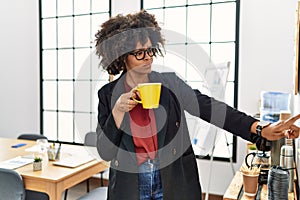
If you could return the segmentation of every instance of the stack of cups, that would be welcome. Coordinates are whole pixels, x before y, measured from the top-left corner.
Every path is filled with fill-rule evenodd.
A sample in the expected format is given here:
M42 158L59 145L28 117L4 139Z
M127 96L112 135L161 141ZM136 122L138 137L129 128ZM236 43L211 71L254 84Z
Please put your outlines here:
M269 170L268 181L268 199L271 200L286 200L288 199L289 177L289 172L286 170L285 170L278 166L274 166Z

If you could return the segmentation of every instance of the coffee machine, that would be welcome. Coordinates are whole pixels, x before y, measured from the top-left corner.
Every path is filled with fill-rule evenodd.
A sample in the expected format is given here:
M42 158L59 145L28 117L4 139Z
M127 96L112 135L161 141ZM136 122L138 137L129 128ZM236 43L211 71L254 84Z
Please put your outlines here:
M272 143L266 139L262 137L260 145L257 145L257 152L253 158L252 166L253 165L255 165L259 167L260 168L260 172L259 176L258 181L260 184L267 184L269 170L271 166L271 158L270 154L271 148Z

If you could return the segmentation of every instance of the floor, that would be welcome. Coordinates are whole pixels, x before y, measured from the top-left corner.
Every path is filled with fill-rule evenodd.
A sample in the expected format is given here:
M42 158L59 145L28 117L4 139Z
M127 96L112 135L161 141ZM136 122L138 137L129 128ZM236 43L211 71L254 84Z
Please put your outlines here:
M77 200L78 198L86 193L86 183L85 181L73 187L68 190L67 200ZM90 188L91 190L95 188L100 186L100 180L97 178L91 178L90 181ZM210 194L208 199L211 200L222 200L223 198L223 197L218 195L214 195ZM64 195L63 193L61 200L64 200ZM204 200L205 198L204 193L202 199ZM103 183L106 184L107 184L107 182Z
M86 181L83 182L73 187L68 190L67 199L68 200L76 200L87 192L87 186ZM100 179L96 178L91 178L89 182L90 184L90 190L94 190L93 189L100 186ZM61 199L62 200L64 200L64 192Z

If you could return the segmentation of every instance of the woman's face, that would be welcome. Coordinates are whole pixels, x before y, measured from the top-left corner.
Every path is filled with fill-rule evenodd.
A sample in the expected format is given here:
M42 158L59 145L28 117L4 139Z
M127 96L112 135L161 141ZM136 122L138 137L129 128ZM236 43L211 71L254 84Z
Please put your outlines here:
M143 45L139 42L137 43L136 48L132 53L135 53L135 55L131 54L128 55L125 62L127 70L127 72L135 73L141 75L145 74L149 74L151 72L151 68L153 60L153 57L149 56L147 52L144 51L153 46L152 45L150 39L148 39L148 41ZM144 55L145 55L143 59L139 60L136 58L142 58L143 56Z

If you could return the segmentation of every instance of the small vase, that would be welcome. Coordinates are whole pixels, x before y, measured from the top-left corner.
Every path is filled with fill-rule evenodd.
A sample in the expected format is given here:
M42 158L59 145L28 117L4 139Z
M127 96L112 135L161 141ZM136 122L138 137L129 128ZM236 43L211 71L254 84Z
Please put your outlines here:
M33 171L37 171L42 170L42 162L33 162Z

